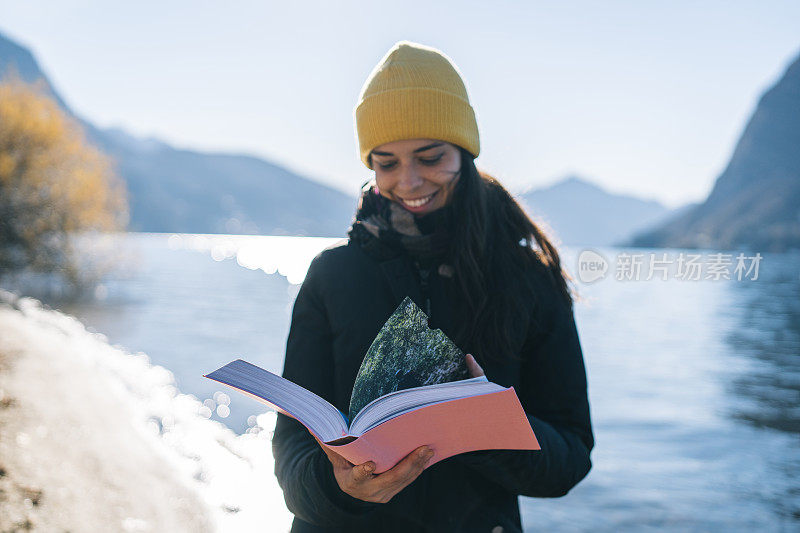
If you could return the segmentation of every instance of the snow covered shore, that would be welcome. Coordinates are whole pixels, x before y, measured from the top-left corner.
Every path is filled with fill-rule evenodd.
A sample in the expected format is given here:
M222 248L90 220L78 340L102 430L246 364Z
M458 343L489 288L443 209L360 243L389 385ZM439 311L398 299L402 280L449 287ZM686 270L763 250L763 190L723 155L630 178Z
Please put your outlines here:
M76 318L43 307L38 302L0 290L0 531L20 529L86 531L288 531L291 520L274 477L270 443L274 412L258 416L259 431L238 436L227 428L198 414L202 404L195 397L179 393L169 370L151 364L146 354L130 354L109 344L102 335L88 331Z

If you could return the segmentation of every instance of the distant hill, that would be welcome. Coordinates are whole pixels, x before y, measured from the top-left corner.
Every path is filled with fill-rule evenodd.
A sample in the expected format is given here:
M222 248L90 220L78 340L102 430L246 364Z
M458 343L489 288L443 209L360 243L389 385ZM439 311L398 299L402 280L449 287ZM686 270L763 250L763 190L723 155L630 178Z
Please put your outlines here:
M571 176L549 187L531 190L517 197L531 216L546 223L562 243L569 245L604 246L615 245L629 238L637 232L662 222L678 213L680 209L672 210L656 201L611 193L585 180L575 176Z
M4 79L14 74L20 78L30 83L40 80L49 94L59 105L63 109L72 115L72 112L53 88L48 79L41 71L35 59L29 50L9 39L0 32L0 80Z
M717 179L711 192L704 202L677 218L655 229L637 235L628 243L635 246L734 249L767 252L779 252L800 248L800 56L788 68L780 80L762 95L739 140L727 167Z
M355 198L256 157L234 154L212 154L187 150L178 150L159 140L136 138L119 129L99 129L89 121L75 115L42 72L30 51L0 34L0 79L6 78L14 72L27 83L42 79L46 88L63 109L83 125L88 139L113 158L129 192L131 216L130 229L136 231L161 232L267 234L277 235L344 236L356 208Z
M90 126L86 128L94 142L118 162L118 171L126 180L131 200L132 219L131 228L138 231L197 233L344 236L356 208L356 199L298 175L262 159L244 155L203 153L177 149L156 140L136 139L118 130L98 130Z

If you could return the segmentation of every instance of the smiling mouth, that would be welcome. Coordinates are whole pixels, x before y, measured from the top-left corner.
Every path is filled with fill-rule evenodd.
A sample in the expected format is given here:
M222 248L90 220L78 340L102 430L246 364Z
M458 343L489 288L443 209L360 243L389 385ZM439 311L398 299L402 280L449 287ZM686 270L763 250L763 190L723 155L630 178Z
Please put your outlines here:
M407 206L413 208L418 208L423 206L430 202L433 198L438 192L438 191L425 197L413 200L407 200L401 199L402 203Z

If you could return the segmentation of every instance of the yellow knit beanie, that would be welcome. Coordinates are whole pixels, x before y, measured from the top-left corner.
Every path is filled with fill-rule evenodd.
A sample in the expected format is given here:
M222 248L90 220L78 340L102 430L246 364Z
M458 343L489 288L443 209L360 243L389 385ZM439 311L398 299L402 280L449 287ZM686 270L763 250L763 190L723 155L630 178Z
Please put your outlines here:
M407 41L399 41L391 48L373 70L363 86L354 114L361 159L368 168L372 169L368 157L372 149L385 143L406 139L423 138L443 140L462 147L477 157L480 151L479 135L474 111L470 104L464 83L454 63L440 51L431 47Z

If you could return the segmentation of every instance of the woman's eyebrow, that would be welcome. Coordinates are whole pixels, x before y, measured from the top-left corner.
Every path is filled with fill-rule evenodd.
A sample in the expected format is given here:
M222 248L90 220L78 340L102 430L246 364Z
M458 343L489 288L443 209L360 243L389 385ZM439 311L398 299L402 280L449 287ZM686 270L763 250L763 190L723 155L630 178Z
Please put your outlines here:
M444 145L444 142L439 142L431 144L414 150L413 153L417 153L420 152ZM393 156L393 153L387 152L377 151L373 150L371 153L374 155L385 156Z

